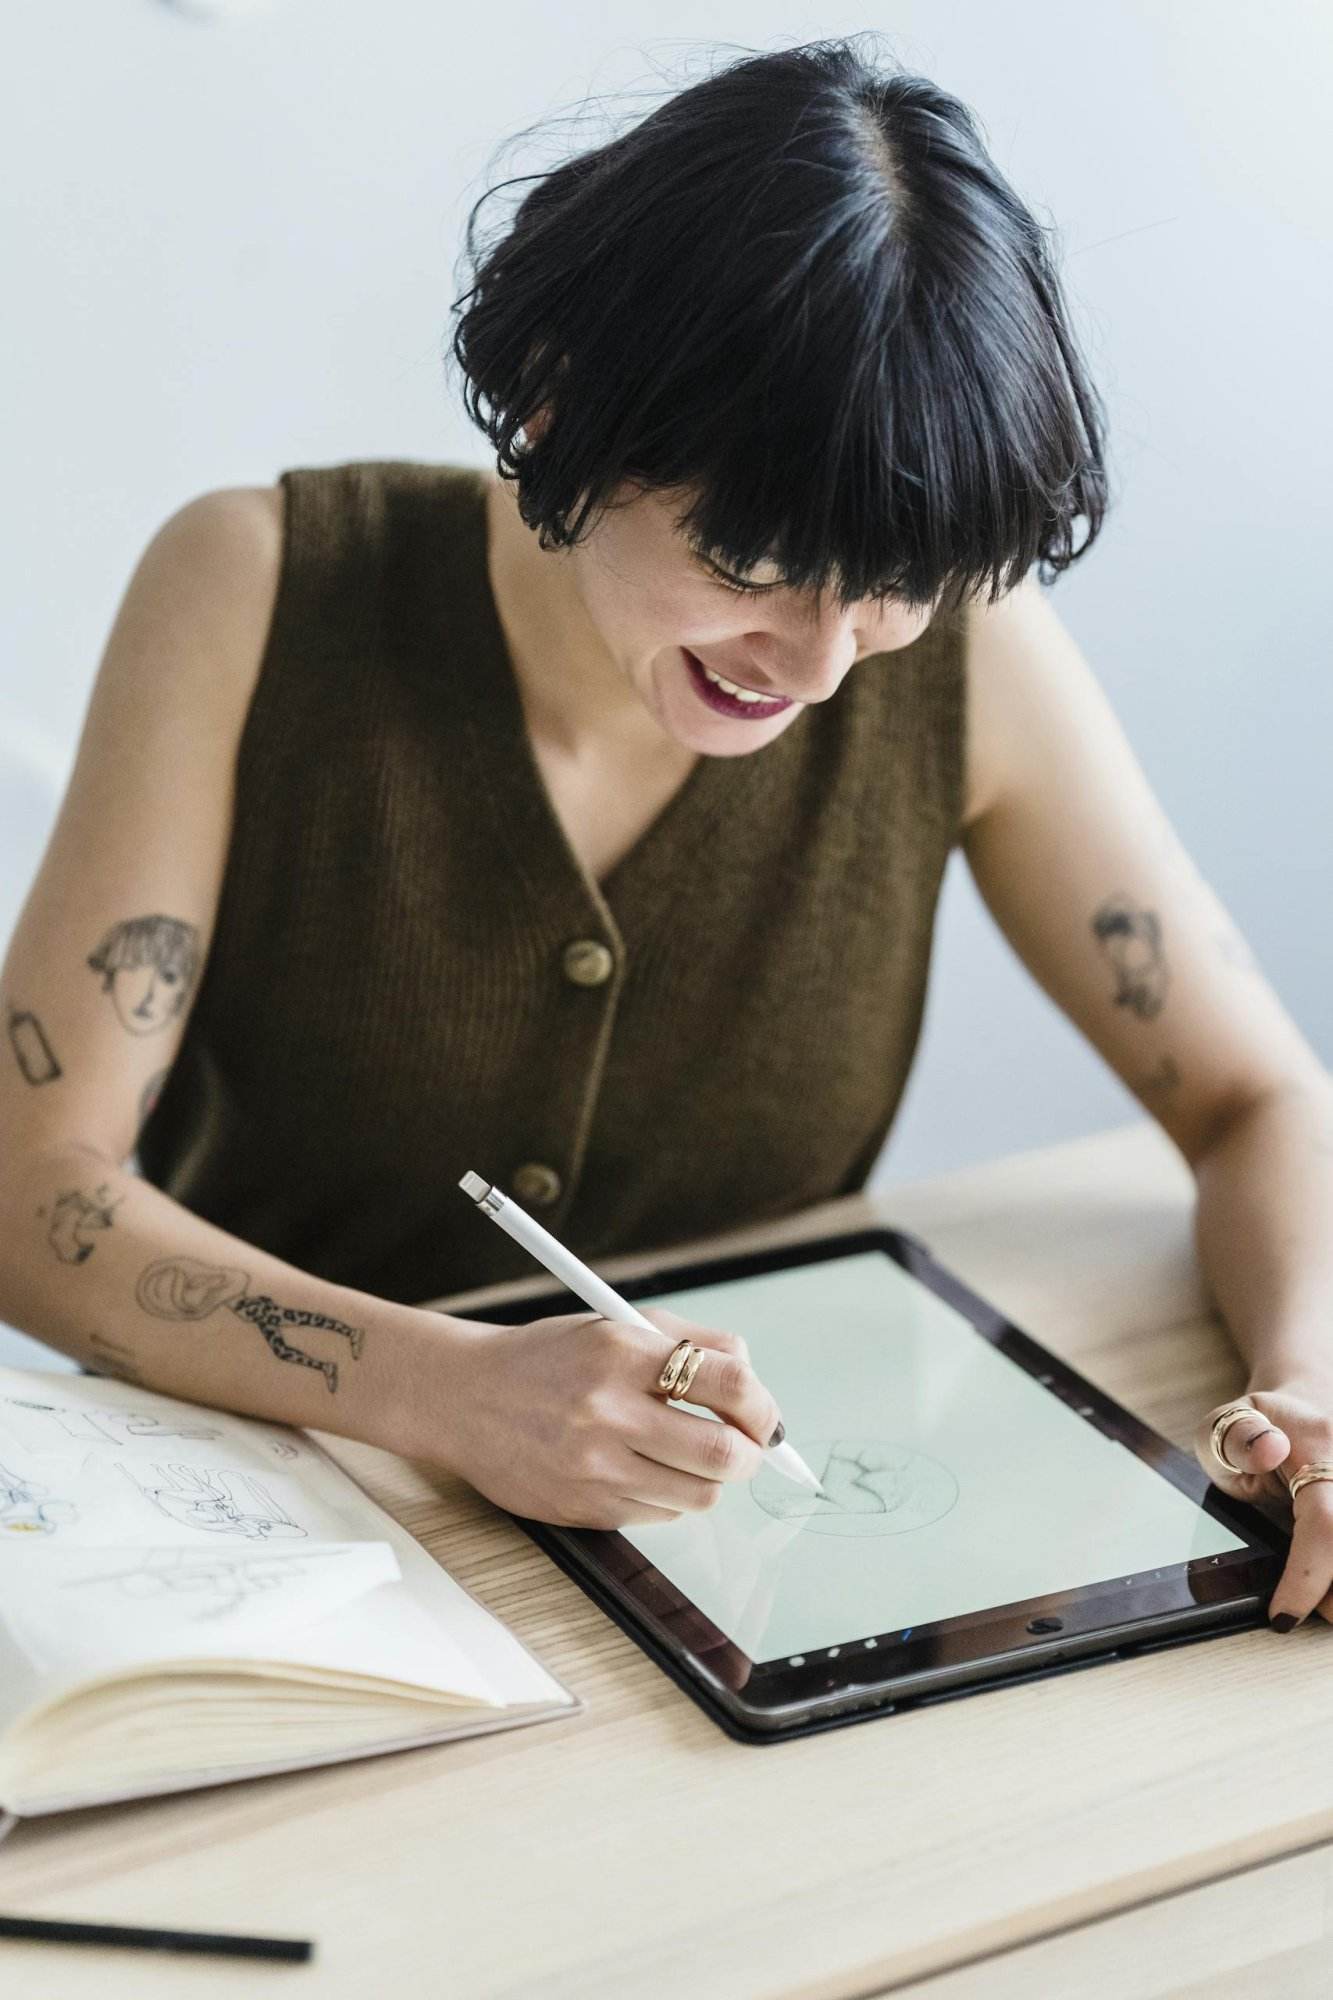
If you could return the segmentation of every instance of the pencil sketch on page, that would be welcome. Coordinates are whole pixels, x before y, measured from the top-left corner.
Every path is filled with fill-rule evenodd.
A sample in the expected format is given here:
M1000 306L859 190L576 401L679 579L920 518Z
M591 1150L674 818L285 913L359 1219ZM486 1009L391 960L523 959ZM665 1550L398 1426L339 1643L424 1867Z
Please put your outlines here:
M60 1589L87 1593L91 1602L101 1593L142 1603L152 1601L170 1605L186 1623L224 1621L240 1608L264 1596L275 1601L313 1575L316 1563L324 1576L358 1550L343 1546L272 1554L228 1554L184 1548L161 1548L148 1551L138 1560L110 1569L95 1569L65 1578Z
M166 1438L212 1440L225 1435L220 1425L192 1419L172 1424L148 1411L101 1406L75 1406L18 1397L3 1397L5 1427L30 1449L67 1449L71 1441L96 1445L109 1443L121 1448L130 1441Z
M307 1532L253 1474L234 1468L207 1468L185 1463L157 1464L144 1468L145 1478L123 1461L118 1468L152 1506L177 1524L254 1540L304 1539Z
M50 1487L9 1471L0 1463L0 1536L49 1535L78 1518L78 1507L72 1500L52 1495Z

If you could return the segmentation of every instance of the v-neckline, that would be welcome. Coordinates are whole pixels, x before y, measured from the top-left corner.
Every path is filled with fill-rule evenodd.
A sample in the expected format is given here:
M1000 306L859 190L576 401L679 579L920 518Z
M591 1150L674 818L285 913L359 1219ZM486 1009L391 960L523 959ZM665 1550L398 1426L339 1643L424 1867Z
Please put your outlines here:
M533 745L514 663L502 624L490 574L486 475L473 471L481 631L494 669L494 682L507 737L518 753L523 783L539 819L547 826L551 850L563 858L566 874L576 876L585 893L603 915L627 913L642 890L655 903L687 862L687 850L712 831L720 806L747 788L733 766L751 764L755 759L724 759L701 754L678 788L599 883L578 856L553 801ZM669 865L664 858L673 842L680 850Z

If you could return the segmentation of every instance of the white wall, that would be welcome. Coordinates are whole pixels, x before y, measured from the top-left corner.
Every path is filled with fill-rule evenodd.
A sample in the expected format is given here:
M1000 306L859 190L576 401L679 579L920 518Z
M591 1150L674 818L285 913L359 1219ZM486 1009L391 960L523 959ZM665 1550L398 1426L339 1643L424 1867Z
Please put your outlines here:
M1116 507L1095 553L1055 589L1055 603L1099 674L1163 802L1315 1047L1333 1056L1333 877L1327 783L1333 705L1328 668L1327 472L1333 440L1323 378L1330 310L1330 171L1324 133L1333 15L1290 3L1261 12L1232 0L1129 0L1092 10L1022 0L807 9L777 0L500 4L480 12L424 0L253 0L210 22L156 0L49 0L7 15L0 89L9 476L0 517L9 626L0 660L0 734L21 725L57 765L70 754L112 613L145 540L185 497L217 485L271 480L284 466L386 456L483 462L484 446L446 390L441 363L463 217L502 138L606 93L570 137L591 144L616 121L699 74L721 42L758 50L871 27L903 62L959 94L977 110L997 161L1044 220L1057 223L1079 332L1110 405ZM1119 1122L1139 1108L1011 957L955 856L946 885L923 1051L877 1181L914 1175ZM9 788L0 917L34 866L40 817ZM546 165L563 150L559 131L503 160L511 174Z

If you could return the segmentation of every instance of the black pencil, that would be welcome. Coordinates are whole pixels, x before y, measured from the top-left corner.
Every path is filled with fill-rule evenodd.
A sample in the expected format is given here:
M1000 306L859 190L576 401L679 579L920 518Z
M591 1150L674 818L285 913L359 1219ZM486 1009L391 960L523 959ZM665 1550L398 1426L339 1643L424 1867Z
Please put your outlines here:
M310 1940L268 1938L235 1934L184 1931L112 1924L0 1916L0 1938L145 1948L160 1951L194 1952L285 1961L309 1961L314 1950Z

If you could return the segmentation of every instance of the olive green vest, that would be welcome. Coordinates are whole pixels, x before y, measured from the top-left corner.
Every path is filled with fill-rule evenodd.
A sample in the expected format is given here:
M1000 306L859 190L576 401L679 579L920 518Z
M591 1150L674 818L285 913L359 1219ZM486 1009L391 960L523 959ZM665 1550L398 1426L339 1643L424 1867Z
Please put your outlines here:
M897 1109L919 1035L941 872L960 831L965 686L960 614L941 614L910 647L859 661L832 700L807 707L771 744L743 756L705 757L600 889L575 859L537 767L488 577L483 475L461 464L360 462L286 471L287 538L273 622L237 759L234 824L211 949L175 1065L139 1143L143 1174L196 1213L308 1272L407 1303L536 1272L535 1263L458 1188L468 1169L500 1184L585 1259L660 1246L784 1214L863 1186Z

